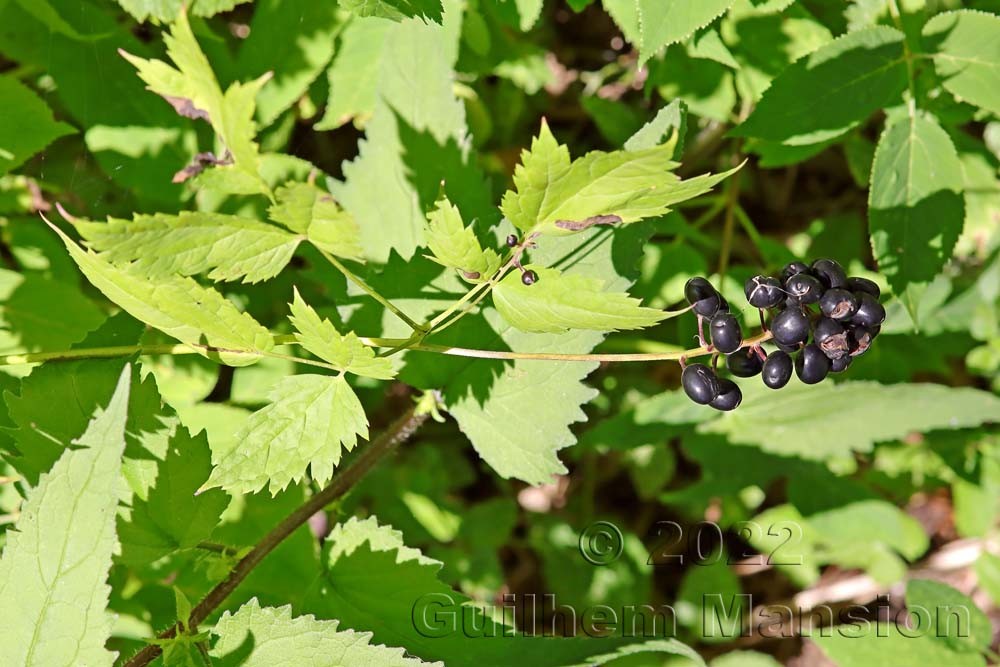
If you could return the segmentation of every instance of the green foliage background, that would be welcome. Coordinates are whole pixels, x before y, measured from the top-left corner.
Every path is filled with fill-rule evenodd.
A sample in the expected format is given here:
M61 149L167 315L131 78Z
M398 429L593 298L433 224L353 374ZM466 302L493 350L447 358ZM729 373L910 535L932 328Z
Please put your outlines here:
M1000 180L1000 10L989 0L139 0L0 0L0 546L0 664L137 665L155 647L167 665L776 665L996 665L1000 593ZM725 415L694 405L679 391L676 359L694 337L694 316L677 311L688 277L709 275L749 330L759 325L741 290L746 277L826 256L881 285L888 316L873 349L826 383L771 392L754 379L743 381L744 405ZM576 610L669 604L676 612L676 633L632 638L621 628L563 628L564 637L501 636L509 619L487 606L546 593ZM855 604L866 623L821 637L783 619L773 637L722 637L705 615L747 606L775 604ZM427 637L413 624L413 604L430 593L467 605L478 636ZM349 485L252 568L238 565L288 514L348 475ZM914 639L889 621L908 607L966 607L969 633L940 628ZM622 550L604 566L583 558L580 539L599 520L619 527ZM384 432L407 442L363 477L352 476ZM552 609L516 617L519 629L553 621ZM857 598L841 599L830 581L865 582ZM618 352L654 355L645 363L598 363ZM220 600L211 593L232 571L246 577ZM514 264L521 261L541 279L525 287Z

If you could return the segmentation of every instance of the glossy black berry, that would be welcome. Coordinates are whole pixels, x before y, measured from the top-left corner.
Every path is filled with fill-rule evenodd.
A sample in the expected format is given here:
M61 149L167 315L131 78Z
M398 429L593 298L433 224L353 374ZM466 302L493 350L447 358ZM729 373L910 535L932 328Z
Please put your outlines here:
M532 285L538 281L538 277L536 272L532 270L527 270L522 273L521 278L523 284L528 286Z
M839 373L845 371L850 365L853 360L852 356L844 356L831 361L831 366L830 373Z
M689 398L696 403L706 405L712 402L720 394L720 381L712 369L702 363L688 364L682 372L682 387Z
M773 318L770 327L774 340L779 344L786 346L794 346L807 340L810 332L810 324L808 316L798 307L792 306L784 309Z
M853 292L862 292L867 293L878 299L880 296L880 288L876 283L868 279L861 277L848 277L846 288Z
M515 247L518 243L518 238L515 234L510 234L506 239L506 245L509 247Z
M803 304L807 304L816 303L821 297L825 289L820 281L816 278L806 273L799 273L789 278L785 283L785 288L790 298Z
M761 372L763 365L763 360L754 348L748 347L736 351L726 357L726 364L728 369L734 376L741 377L753 377Z
M740 405L742 398L742 393L739 387L731 380L724 378L719 378L719 395L709 403L710 407L714 408L721 411L729 411L733 410Z
M858 306L857 310L850 320L853 324L869 328L880 326L884 320L886 315L885 309L874 296L865 292L856 292L855 295L858 299Z
M791 377L793 369L793 362L791 357L788 353L778 350L770 354L764 362L762 370L762 376L764 384L768 387L774 389L779 389L783 387L787 384Z
M694 312L704 317L711 317L718 312L723 301L721 296L715 288L705 278L695 277L688 280L684 289L686 301L692 305Z
M709 329L711 342L715 349L725 354L733 353L739 348L742 342L742 334L738 320L729 311L719 311L712 318Z
M834 288L826 291L820 299L819 303L820 309L825 316L832 319L844 321L849 320L856 313L858 306L858 300L853 293L844 289Z
M844 325L832 319L824 317L817 322L813 332L813 338L815 343L829 359L839 359L848 355L850 346L848 332Z
M848 343L849 355L853 357L862 355L867 351L878 332L877 328L871 329L859 325L849 326L848 333Z
M847 283L847 278L846 273L840 264L833 260L827 259L819 259L812 264L811 273L818 278L826 289L844 287Z
M786 296L780 282L775 278L759 275L747 280L745 284L745 293L748 303L758 309L772 308L780 304Z
M786 345L772 341L773 345L779 350L791 354L798 352L802 348L803 343L799 343L791 345Z
M781 281L784 282L794 275L801 273L807 273L809 270L809 266L802 262L795 261L789 263L784 266L781 272Z
M802 349L795 358L795 369L797 377L805 384L816 384L823 380L829 373L831 369L831 361L816 344L809 344Z

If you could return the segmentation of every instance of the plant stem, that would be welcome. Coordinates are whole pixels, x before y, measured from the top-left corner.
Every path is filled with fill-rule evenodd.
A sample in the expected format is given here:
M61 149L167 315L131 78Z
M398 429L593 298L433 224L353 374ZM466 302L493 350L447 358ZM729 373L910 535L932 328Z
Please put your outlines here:
M898 30L904 34L903 48L904 50L904 58L906 62L908 90L910 94L907 103L908 114L911 119L915 117L916 113L916 92L915 79L913 65L913 54L909 45L909 39L902 21L902 15L898 6L896 0L888 0L888 7L891 18Z
M322 249L317 247L317 250L336 268L348 279L404 322L415 331L423 331L424 327L412 319L385 297L349 269L343 263L330 253Z
M328 486L310 498L291 513L258 542L248 554L236 564L227 577L212 589L191 611L189 625L195 627L207 618L238 586L266 556L312 516L351 489L377 462L407 439L426 421L428 414L414 406L398 418L376 439L360 452L358 458L349 466L339 471ZM163 651L160 645L148 644L125 663L125 667L141 667L155 660ZM175 625L158 635L159 640L175 637L179 627Z
M734 229L735 213L739 191L740 171L730 177L727 190L722 241L719 258L718 271L720 280L724 280L728 267Z
M460 299L425 325L428 333L442 330L450 326L466 314L490 292L518 261L523 251L516 250L511 256L490 280L471 289ZM445 322L452 314L456 315L449 321ZM472 299L469 305L464 305ZM461 307L461 312L457 312Z

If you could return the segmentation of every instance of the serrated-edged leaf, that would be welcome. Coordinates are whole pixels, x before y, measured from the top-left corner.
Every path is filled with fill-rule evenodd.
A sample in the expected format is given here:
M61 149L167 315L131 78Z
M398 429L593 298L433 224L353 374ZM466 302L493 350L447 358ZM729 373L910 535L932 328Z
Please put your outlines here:
M811 638L838 667L909 667L913 665L947 665L951 667L985 667L985 660L980 654L954 651L946 643L938 641L925 627L920 633L899 623L864 623L855 624L845 631L822 634L813 632Z
M111 619L106 611L110 589L106 581L116 543L115 520L128 401L131 369L125 367L108 407L97 413L77 442L78 448L65 450L53 467L29 494L13 531L9 531L0 563L0 612L4 619L3 662L13 665L113 665L115 654L104 649L111 632Z
M274 346L271 334L248 314L239 312L233 304L215 290L203 287L189 277L170 276L152 280L130 266L115 266L93 253L82 249L53 224L52 228L61 237L74 261L91 283L113 302L137 319L185 343L195 346L199 353L227 364L237 366L252 363L259 359L259 353L268 351Z
M493 289L493 301L499 313L511 324L522 331L536 333L561 333L574 329L592 330L605 332L638 329L655 325L666 317L662 310L640 306L640 301L624 292L605 292L603 281L574 274L565 274L556 269L528 265L525 269L535 271L539 279L533 285L524 285L518 272L511 272Z
M687 126L687 105L680 99L675 99L668 105L660 109L652 120L648 122L627 140L624 145L625 150L632 151L649 149L661 144L673 142L673 156L679 156L683 148L683 142Z
M930 622L933 628L932 636L945 643L955 651L976 653L990 646L992 639L992 629L990 620L969 597L952 587L941 582L925 579L913 579L908 582L906 588L906 604L911 613L919 613L914 609L919 606L923 610L922 622Z
M515 172L514 180L517 191L507 191L501 209L511 222L524 231L558 235L573 234L596 224L628 223L668 213L670 206L704 193L736 170L714 175L707 174L683 181L670 171L679 165L671 160L675 145L666 144L647 149L607 152L593 151L568 164L568 149L559 145L544 126L529 151L522 156L522 164Z
M182 0L117 0L118 4L138 21L142 22L148 19L155 19L162 22L169 22L175 20L185 6L193 15L209 17L221 12L227 11L252 0L190 0L186 2Z
M870 451L875 443L902 438L911 433L942 429L964 428L990 422L1000 422L1000 399L987 392L969 388L955 388L932 384L902 384L886 385L865 381L811 385L793 384L783 390L781 416L777 418L764 393L767 389L757 387L757 383L743 383L744 400L739 409L700 426L698 430L726 435L731 443L753 445L766 451L810 459L819 459Z
M375 641L406 646L409 652L425 660L440 660L451 667L472 667L479 665L529 664L535 667L572 667L601 664L620 656L650 651L684 655L703 665L694 651L675 640L638 641L634 638L611 637L596 640L580 636L561 638L530 637L506 628L469 602L468 597L444 584L439 578L440 562L422 556L419 551L405 547L398 532L387 526L380 526L373 517L362 522L353 517L333 530L327 540L327 572L303 608L353 627L364 627L373 632ZM476 640L471 642L461 626L463 617L468 627L476 627Z
M376 357L373 349L363 344L353 332L342 336L328 319L320 317L313 308L304 302L296 288L291 306L290 319L296 330L295 337L303 347L336 367L341 371L378 379L391 379L395 374L390 359L383 357Z
M133 268L152 278L174 275L190 276L207 272L210 280L229 281L240 279L245 283L254 283L274 277L287 265L302 238L283 229L248 218L209 212L183 212L179 214L137 215L133 221L111 218L107 222L73 221L75 226L90 248L99 252L100 256L114 263L134 262Z
M852 32L829 43L790 65L773 81L748 119L732 132L738 136L754 137L792 145L815 144L837 136L860 123L875 111L896 102L906 86L906 68L903 49L904 35L896 29L880 26Z
M992 112L996 116L1000 116L1000 41L996 38L1000 29L1000 17L986 12L967 10L939 13L927 22L922 31L926 48L932 57L943 86L961 101L965 101Z
M363 253L360 241L360 231L352 215L340 208L332 196L307 183L296 182L284 185L275 191L275 202L269 209L270 218L299 234L304 234L311 243L336 256L349 259L360 259Z
M205 488L220 486L228 491L244 493L257 491L267 485L273 496L292 482L301 480L308 467L314 479L325 484L332 476L334 467L339 463L343 450L352 450L357 443L357 436L368 439L368 422L362 405L344 377L306 374L283 378L270 393L271 404L253 413L237 435L238 445L219 459Z
M151 90L165 99L180 115L194 119L200 118L208 121L227 149L234 164L212 168L201 175L218 171L230 176L217 178L220 185L230 183L241 186L232 191L243 193L268 192L268 187L259 174L259 151L254 139L256 128L253 120L256 96L269 77L269 73L251 82L234 82L223 92L207 59L198 44L191 30L186 13L182 11L172 25L170 33L164 36L168 55L175 64L175 68L160 60L146 59L121 51L122 55L136 67L138 74Z
M406 18L421 17L429 19L438 23L442 23L442 0L338 0L341 7L361 17L378 17L400 21Z
M897 121L884 131L879 141L872 166L869 199L869 227L873 252L882 273L916 320L917 300L907 291L930 283L950 258L964 224L963 169L953 144L945 131L931 118L921 113Z
M428 215L427 243L434 259L443 265L458 270L461 276L471 282L485 282L500 268L501 257L492 249L483 249L472 228L464 225L460 210L445 198L438 201L437 205Z
M0 175L18 166L57 138L75 132L74 128L64 123L55 121L49 108L34 92L12 76L0 76L0 107L4 110L3 122L0 126Z
M299 665L306 667L413 667L432 665L443 667L443 663L430 663L414 658L406 657L404 649L371 644L372 633L338 629L340 622L333 620L319 620L311 615L293 617L291 605L276 608L260 606L257 598L253 598L233 613L226 611L215 625L213 632L219 638L211 652L212 656L222 660L228 655L242 655L248 643L252 648L238 663L244 667L268 667L279 664Z
M707 25L727 11L735 0L700 0L694 3L687 0L604 0L605 6L625 35L627 39L639 48L639 65L641 66L665 46L686 39L699 29Z
M323 118L314 126L318 130L334 129L356 118L370 116L374 111L377 94L378 71L386 48L386 35L394 23L386 19L370 18L362 20L351 20L339 36L340 43L327 72L329 95Z
M206 435L202 433L193 436L183 427L179 427L170 438L165 458L158 462L155 481L145 499L135 498L127 519L119 515L118 533L122 546L122 561L131 564L148 564L179 549L193 548L201 541L209 539L230 499L226 493L216 488L194 495L211 472L210 452Z

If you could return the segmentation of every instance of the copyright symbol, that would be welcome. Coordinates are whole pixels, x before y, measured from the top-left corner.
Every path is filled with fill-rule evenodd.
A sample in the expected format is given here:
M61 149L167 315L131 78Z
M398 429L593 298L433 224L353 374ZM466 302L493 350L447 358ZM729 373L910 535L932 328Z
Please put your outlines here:
M579 536L579 550L584 559L595 566L605 566L615 561L621 556L624 546L623 535L619 528L612 523L605 521L598 521L588 526Z

